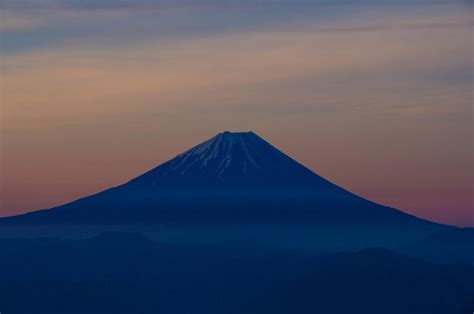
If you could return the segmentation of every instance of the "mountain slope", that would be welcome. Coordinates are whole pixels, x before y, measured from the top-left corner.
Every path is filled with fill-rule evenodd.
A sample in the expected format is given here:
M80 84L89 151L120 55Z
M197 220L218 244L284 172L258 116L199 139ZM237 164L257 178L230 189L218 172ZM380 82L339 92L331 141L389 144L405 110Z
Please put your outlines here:
M379 205L361 198L327 181L286 155L252 132L223 132L125 184L62 206L1 220L3 223L52 224L137 224L190 223L237 223L241 222L264 223L291 223L322 224L330 222L341 224L392 225L429 225L431 224L394 209Z
M282 186L286 188L293 185L298 186L320 184L328 184L328 182L316 175L308 169L287 156L264 140L252 132L241 132L235 133L223 132L181 154L128 183L128 186L140 185L140 188L154 186L163 189L177 186L181 189L186 188L196 189L204 186L213 188L236 187L247 189L264 188L268 186Z

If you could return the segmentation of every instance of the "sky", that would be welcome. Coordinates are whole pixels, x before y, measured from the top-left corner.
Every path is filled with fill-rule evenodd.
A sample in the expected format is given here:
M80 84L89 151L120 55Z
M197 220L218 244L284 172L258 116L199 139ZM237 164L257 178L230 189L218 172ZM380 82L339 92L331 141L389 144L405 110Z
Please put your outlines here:
M450 0L362 0L358 1L240 0L0 0L0 141L0 216L7 216L62 204L125 182L224 130L237 131L252 130L323 177L361 196L429 220L462 226L474 226L473 183L473 53L474 2Z

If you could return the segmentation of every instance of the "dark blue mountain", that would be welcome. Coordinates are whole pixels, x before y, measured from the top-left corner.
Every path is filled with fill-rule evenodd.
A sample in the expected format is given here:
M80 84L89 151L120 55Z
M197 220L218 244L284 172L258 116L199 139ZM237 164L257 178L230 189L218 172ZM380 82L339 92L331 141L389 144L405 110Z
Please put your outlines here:
M305 274L292 277L280 282L275 282L248 306L244 313L301 313L358 313L363 314L374 313L395 314L410 313L425 314L443 313L471 314L474 309L474 296L472 292L474 287L474 272L472 266L459 264L451 265L442 265L430 263L416 258L397 254L385 249L370 248L355 252L344 252L324 257Z
M10 313L340 313L473 313L473 267L470 254L472 230L461 230L428 222L394 209L373 203L334 185L284 154L252 132L234 133L224 132L127 183L64 205L0 220L0 310ZM384 249L353 250L375 246L398 248L400 254ZM466 265L440 265L433 262L467 262ZM41 235L37 240L23 237ZM9 239L1 239L1 234L6 234Z
M451 229L438 231L421 240L397 248L397 251L403 254L419 257L432 262L441 263L469 263L474 265L474 228L457 228L455 229Z
M236 314L299 313L419 314L471 314L474 309L474 269L472 265L441 265L379 249L370 249L326 255L316 255L303 251L282 249L245 243L224 243L213 245L201 245L186 243L158 243L136 233L109 233L81 240L41 239L0 239L0 308L7 313L23 314L32 313L177 313Z
M0 223L19 224L68 224L109 225L160 224L269 223L325 224L332 223L343 225L359 224L381 226L391 225L436 227L437 226L392 208L382 206L359 197L329 182L286 155L252 132L224 132L196 146L127 183L91 196L54 208L37 211L23 215L2 219Z

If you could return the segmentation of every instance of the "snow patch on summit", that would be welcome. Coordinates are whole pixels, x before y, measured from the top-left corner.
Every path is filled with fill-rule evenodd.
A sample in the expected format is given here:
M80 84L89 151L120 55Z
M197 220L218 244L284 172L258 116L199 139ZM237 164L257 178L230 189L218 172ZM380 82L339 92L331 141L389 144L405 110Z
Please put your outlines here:
M180 169L180 174L184 175L192 169L198 168L203 169L207 167L212 161L218 161L217 172L217 176L221 178L223 174L233 161L233 155L235 150L239 150L244 154L244 159L238 161L242 169L243 174L248 173L249 167L262 168L249 150L249 145L256 144L260 139L252 132L233 133L227 132L219 134L211 139L184 152L176 157L178 161L173 168Z
M162 185L173 184L206 184L213 182L218 184L225 183L245 185L262 184L278 184L278 182L303 182L307 180L314 181L315 174L277 149L253 132L223 132L204 142L178 155L173 159L153 169L132 181L137 183Z

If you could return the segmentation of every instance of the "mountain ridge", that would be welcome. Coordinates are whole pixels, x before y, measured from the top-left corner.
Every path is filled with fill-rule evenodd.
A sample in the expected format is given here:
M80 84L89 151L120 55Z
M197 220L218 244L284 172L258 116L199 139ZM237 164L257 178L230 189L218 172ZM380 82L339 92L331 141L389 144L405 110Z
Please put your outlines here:
M380 205L360 197L326 180L279 150L253 132L231 132L225 131L189 149L170 160L131 180L126 183L57 207L36 211L22 215L0 219L0 222L27 223L109 224L164 223L288 223L323 224L327 222L345 224L405 225L434 224L392 208Z

